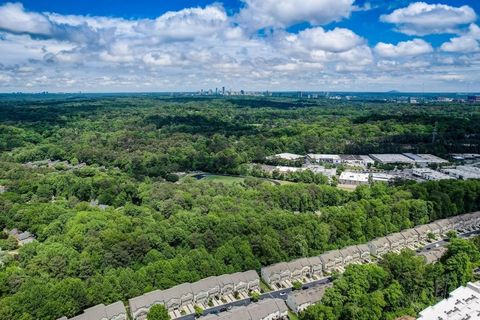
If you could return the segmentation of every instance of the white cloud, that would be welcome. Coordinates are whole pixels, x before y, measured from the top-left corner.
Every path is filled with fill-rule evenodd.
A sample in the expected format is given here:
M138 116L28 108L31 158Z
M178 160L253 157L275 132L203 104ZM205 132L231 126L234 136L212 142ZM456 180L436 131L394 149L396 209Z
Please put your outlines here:
M42 14L25 11L23 5L20 3L7 3L0 7L0 30L2 30L20 34L25 33L40 35L50 35L52 32L52 27L50 22L46 16Z
M297 23L308 22L313 25L321 25L340 20L349 17L354 8L353 4L355 0L242 0L245 4L245 8L241 10L238 16L238 21L248 29L258 30L267 27L286 27Z
M479 43L480 39L480 28L475 24L471 24L469 28L468 32L461 36L450 39L450 41L446 42L441 45L441 50L445 52L472 52L479 51L480 49Z
M460 7L454 7L442 4L428 4L424 2L415 2L404 8L397 9L390 14L381 16L380 20L384 22L395 24L400 32L410 35L421 35L451 33L456 33L459 27L469 24L475 21L477 17L475 11L470 7L465 5Z
M454 86L459 84L452 75L463 75L465 83L479 78L475 66L480 66L480 54L470 52L474 46L464 47L461 54L455 54L452 48L467 39L478 39L478 27L474 24L440 48L449 53L434 51L430 44L418 39L395 44L379 43L373 50L365 39L350 29L312 26L297 32L288 32L284 26L306 21L315 25L349 16L353 1L326 1L249 0L244 10L250 10L251 20L240 20L242 14L232 16L219 4L168 12L153 19L129 19L95 16L67 15L44 12L30 12L20 4L0 5L0 18L0 91L30 90L35 91L164 91L205 89L225 86L237 89L274 90L300 89L305 90L380 90L379 85L412 84L412 72L422 70L422 82L435 81L435 88L441 88L440 84ZM255 31L260 26L272 27L260 34ZM256 18L266 15L266 23L258 24ZM416 56L430 52L422 58Z
M309 50L321 50L329 52L342 52L350 50L359 45L364 44L364 39L348 29L341 28L337 28L327 31L320 27L304 29L296 35L290 35L286 40L292 45L305 48Z
M431 45L425 41L421 39L413 39L415 40L400 42L396 45L393 44L380 42L375 47L375 51L379 56L384 57L395 58L399 58L411 56L416 56L424 54L433 52L433 49Z

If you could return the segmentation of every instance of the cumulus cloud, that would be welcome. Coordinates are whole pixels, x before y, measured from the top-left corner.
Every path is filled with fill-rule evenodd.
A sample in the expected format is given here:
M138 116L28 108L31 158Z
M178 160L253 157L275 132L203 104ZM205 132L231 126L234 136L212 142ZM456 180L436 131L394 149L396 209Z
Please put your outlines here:
M319 25L347 17L352 10L360 10L353 5L354 0L297 0L245 0L245 6L239 14L229 15L220 3L168 12L151 19L126 19L113 17L69 15L47 12L30 12L20 4L0 4L0 91L19 90L50 91L160 91L191 90L228 86L239 89L282 90L297 88L304 90L378 90L377 84L411 83L406 80L413 70L421 69L423 73L438 82L453 84L452 75L463 74L465 81L478 77L471 66L480 65L480 54L475 52L475 43L478 39L478 26L473 24L436 51L425 41L417 39L396 44L380 43L372 49L365 38L346 28L324 27ZM308 22L312 25L298 31L291 31L286 27L299 22ZM421 59L417 56L432 52ZM266 28L265 32L258 32L259 28ZM358 86L349 87L353 82Z
M314 28L308 28L299 32L298 34L290 34L282 35L283 45L293 50L310 52L313 50L318 50L338 53L350 50L364 43L364 39L348 29L342 28L338 28L328 31L325 30L321 27L316 27Z
M446 42L441 45L441 50L445 52L472 52L479 51L480 47L479 48L480 36L480 28L475 24L471 24L469 28L468 32L463 35L450 39L450 41Z
M238 21L248 29L258 30L267 27L286 27L303 22L308 22L313 25L321 25L347 18L355 8L353 4L355 0L242 0L245 4L245 8L241 10L238 16Z
M433 49L431 45L425 41L421 39L413 39L415 40L400 42L396 45L393 44L380 42L375 47L375 51L379 56L384 57L395 58L399 58L411 56L416 56L424 54L433 52Z
M395 24L400 32L410 35L417 35L421 36L431 34L452 33L456 33L459 27L467 25L475 21L477 17L475 11L470 7L466 5L459 7L454 7L442 4L428 4L424 2L415 2L404 8L396 9L391 14L381 16L380 20L387 23Z

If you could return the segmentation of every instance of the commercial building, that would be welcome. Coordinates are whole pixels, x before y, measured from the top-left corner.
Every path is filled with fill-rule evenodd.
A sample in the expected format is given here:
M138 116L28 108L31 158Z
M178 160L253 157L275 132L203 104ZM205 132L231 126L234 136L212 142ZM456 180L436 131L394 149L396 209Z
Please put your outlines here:
M465 166L458 166L454 168L445 168L441 170L443 172L449 175L458 179L466 180L471 179L480 179L480 168Z
M436 181L441 180L448 180L455 179L455 178L446 174L432 169L426 168L414 168L412 172L413 174L414 175L422 178L426 180Z
M293 291L288 294L286 302L287 306L295 313L297 314L303 311L307 308L313 304L318 303L322 298L325 293L326 289L332 286L332 284L321 286L317 286L304 290L297 291Z
M448 298L441 301L435 305L428 308L420 312L420 316L417 320L461 320L459 319L469 320L480 319L480 282L470 283L465 287L461 287L451 292Z
M394 181L396 177L397 176L385 173L380 173L374 172L370 174L371 180L373 182L381 182L388 183Z
M351 166L367 167L368 165L372 165L374 164L374 160L367 155L339 155L340 157L341 163L344 164Z
M97 305L88 309L84 310L83 314L74 317L69 319L67 317L63 317L57 320L127 320L127 312L124 305L122 301L119 301L112 304L106 306L103 304Z
M402 154L370 154L369 156L374 160L382 164L415 164L415 161L406 156Z
M426 166L430 164L441 164L448 163L448 161L446 160L431 154L421 154L407 153L403 153L403 155L415 161L416 164L420 166Z
M267 157L267 159L278 159L290 161L294 161L301 160L305 158L305 156L291 153L282 153Z
M307 154L307 160L308 160L312 163L324 163L341 164L341 159L339 155L327 154Z
M323 166L308 164L310 165L306 165L302 168L304 168L307 170L309 170L316 174L321 174L326 176L331 179L337 175L337 170L334 168L332 168L328 169Z
M361 173L344 171L345 172L342 172L339 178L339 182L340 184L349 185L357 185L368 184L369 182L369 174L365 173Z

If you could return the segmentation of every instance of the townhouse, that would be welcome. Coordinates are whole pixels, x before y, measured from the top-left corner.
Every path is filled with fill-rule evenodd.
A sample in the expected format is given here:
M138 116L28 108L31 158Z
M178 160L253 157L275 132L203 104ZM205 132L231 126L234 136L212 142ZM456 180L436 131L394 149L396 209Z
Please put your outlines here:
M420 243L419 234L413 229L407 229L400 232L403 237L404 237L405 241L405 247L414 250Z
M280 262L266 267L261 268L261 276L264 281L271 287L290 287L291 285L290 281L291 276L291 272L288 264L284 262Z
M370 250L371 255L378 256L376 257L380 257L382 256L390 251L390 242L384 237L380 238L378 238L371 241L367 244Z
M298 314L313 304L317 303L321 300L325 293L326 289L332 286L332 284L328 284L323 286L317 286L304 290L297 291L293 291L288 294L286 302L287 306L296 314Z
M235 307L229 311L223 312L217 315L213 314L204 317L198 318L201 320L279 320L288 319L288 309L285 303L282 299L266 299L257 303L253 303L247 306Z
M429 236L428 236L431 232L429 225L420 225L413 228L417 233L419 237L419 240L421 244L427 243L429 240Z
M434 222L440 227L440 237L444 237L449 231L454 230L454 224L452 219L441 219Z
M86 309L82 314L69 319L66 317L59 318L58 320L127 320L127 312L124 305L122 301L119 301L112 304L105 306L104 304L100 304L90 308Z
M360 261L363 262L367 263L371 262L371 257L370 250L367 244L359 244L361 245L357 245L357 248L360 253Z
M320 260L322 261L323 269L324 273L331 273L337 271L343 271L343 257L339 250L333 250L324 253L319 256Z
M177 318L186 314L191 314L195 312L194 306L198 306L204 309L214 306L220 305L240 299L246 299L251 291L259 291L259 287L260 281L258 275L254 270L206 278L193 283L184 283L168 289L162 290L156 290L135 298L129 299L129 305L133 320L142 320L146 319L149 309L156 304L163 304L169 312L171 318Z
M406 247L406 241L404 236L399 232L388 235L388 236L385 237L388 241L390 245L390 251L395 252L399 252Z
M345 267L350 264L353 263L360 263L361 261L361 254L356 245L352 245L339 250L339 251L343 258L343 266Z

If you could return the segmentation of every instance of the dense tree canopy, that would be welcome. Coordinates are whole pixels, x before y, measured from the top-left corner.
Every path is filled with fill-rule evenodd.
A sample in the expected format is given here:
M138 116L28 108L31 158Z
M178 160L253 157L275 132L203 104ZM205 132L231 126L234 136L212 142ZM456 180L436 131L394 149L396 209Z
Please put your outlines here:
M247 164L278 152L356 152L408 150L414 144L419 151L453 151L452 139L476 139L480 124L477 111L471 107L426 106L417 108L388 105L335 105L327 101L309 102L274 100L180 100L137 98L103 98L103 99L3 102L0 106L0 184L8 189L0 195L0 228L27 230L35 234L37 241L17 249L15 241L4 234L0 237L0 247L11 252L2 256L3 265L0 269L0 319L56 319L63 315L72 316L95 304L123 301L151 290L167 288L183 282L192 282L208 276L250 269L303 256L317 255L327 250L358 243L440 218L480 209L480 181L450 181L404 184L394 187L381 184L360 187L354 192L342 191L309 174L295 178L298 183L275 185L263 179L248 178L239 183L227 184L184 178L178 181L177 171L201 170L232 173L242 172ZM347 271L359 293L374 293L361 302L341 291L336 295L346 295L343 311L334 310L335 298L320 307L323 319L364 313L374 319L379 313L411 308L405 305L405 290L413 290L416 295L422 287L414 277L407 284L392 276L398 271L386 263L380 266L371 266ZM463 243L452 242L452 248L442 270L427 272L424 266L409 271L435 275L451 271L448 290L466 281L478 254ZM438 122L439 140L433 146L429 139L434 121ZM25 163L47 159L69 161L49 166ZM420 303L433 300L427 295ZM404 256L406 260L416 262L415 258Z

